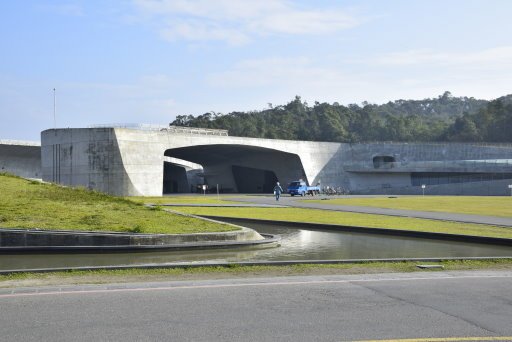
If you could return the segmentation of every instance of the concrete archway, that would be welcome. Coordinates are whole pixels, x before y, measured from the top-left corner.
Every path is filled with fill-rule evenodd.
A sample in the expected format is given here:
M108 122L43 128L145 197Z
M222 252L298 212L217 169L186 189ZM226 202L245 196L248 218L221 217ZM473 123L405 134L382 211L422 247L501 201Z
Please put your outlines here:
M203 171L202 165L197 164L181 159L169 157L164 157L163 170L163 183L162 194L180 193L197 192L196 186L199 184L204 184Z
M249 193L271 193L276 181L280 181L285 187L290 182L301 178L306 180L304 169L301 161L298 155L262 147L230 144L217 144L215 145L200 145L168 149L164 153L165 157L175 158L201 165L203 169L202 176L205 184L212 190L218 187L221 192L228 193L244 192ZM186 188L194 188L197 184L188 184ZM167 179L170 179L171 175L167 173ZM177 182L176 178L170 182ZM179 182L176 187L180 188Z

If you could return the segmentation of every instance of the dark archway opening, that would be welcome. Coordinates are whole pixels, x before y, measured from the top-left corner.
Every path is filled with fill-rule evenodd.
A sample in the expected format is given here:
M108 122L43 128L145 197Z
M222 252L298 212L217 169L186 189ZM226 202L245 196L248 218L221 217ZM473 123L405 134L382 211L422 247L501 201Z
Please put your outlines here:
M186 170L183 166L179 166L175 164L168 162L164 162L163 187L163 194L176 193L181 193L190 191L187 178Z
M236 185L239 192L246 193L271 193L278 179L273 171L233 165L232 170Z
M374 168L392 168L394 161L395 163L395 158L392 156L375 156L373 159L373 164Z
M207 185L209 190L217 189L223 193L272 193L275 183L279 180L284 189L289 182L306 178L302 163L298 155L282 151L256 146L229 144L213 144L209 145L198 145L169 149L164 152L164 156L190 163L201 165L202 169L201 175L202 179L202 184ZM188 171L190 188L197 183L191 179Z

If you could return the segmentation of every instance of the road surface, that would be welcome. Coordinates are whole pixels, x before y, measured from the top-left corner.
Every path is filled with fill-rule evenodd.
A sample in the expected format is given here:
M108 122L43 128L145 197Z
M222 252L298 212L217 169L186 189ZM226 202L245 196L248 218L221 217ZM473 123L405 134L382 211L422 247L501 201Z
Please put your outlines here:
M355 341L380 339L425 341L435 336L440 341L475 341L478 336L481 340L512 341L512 271L462 271L456 272L423 272L399 274L289 277L123 284L36 288L0 289L0 341L7 341Z

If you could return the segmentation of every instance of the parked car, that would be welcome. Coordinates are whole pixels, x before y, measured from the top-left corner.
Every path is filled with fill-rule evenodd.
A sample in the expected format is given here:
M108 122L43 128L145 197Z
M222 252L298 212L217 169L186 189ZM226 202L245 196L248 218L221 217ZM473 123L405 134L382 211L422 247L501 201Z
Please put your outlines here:
M294 181L290 183L287 189L287 193L293 196L297 195L304 196L307 194L313 195L321 193L320 192L320 188L317 186L308 186L306 182L302 181L298 180L300 181Z

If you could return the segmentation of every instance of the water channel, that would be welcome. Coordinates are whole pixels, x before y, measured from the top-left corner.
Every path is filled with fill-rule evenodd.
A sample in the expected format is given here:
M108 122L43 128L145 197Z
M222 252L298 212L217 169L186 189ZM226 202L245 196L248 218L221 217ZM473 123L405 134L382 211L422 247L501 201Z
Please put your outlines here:
M125 253L37 254L0 255L0 270L29 269L61 267L102 266L185 263L259 261L316 260L406 258L471 257L495 257L512 256L512 247L505 246L393 236L358 233L297 229L292 226L275 226L264 224L248 223L244 225L263 233L279 234L282 239L279 246L246 247L231 249L223 249Z

